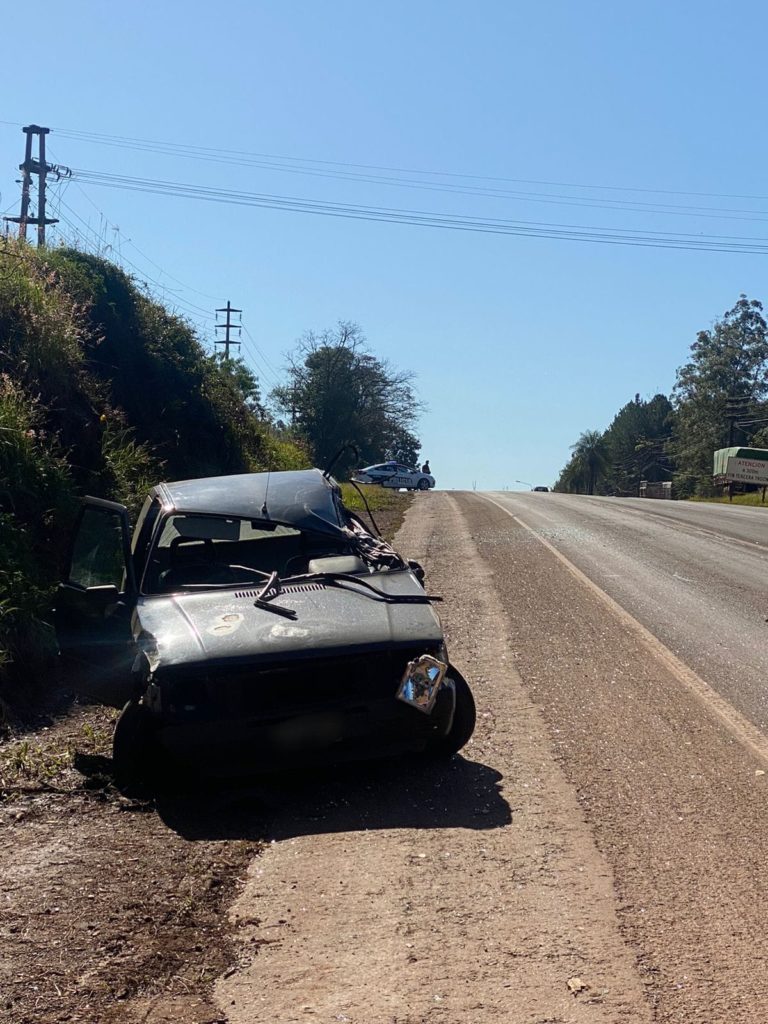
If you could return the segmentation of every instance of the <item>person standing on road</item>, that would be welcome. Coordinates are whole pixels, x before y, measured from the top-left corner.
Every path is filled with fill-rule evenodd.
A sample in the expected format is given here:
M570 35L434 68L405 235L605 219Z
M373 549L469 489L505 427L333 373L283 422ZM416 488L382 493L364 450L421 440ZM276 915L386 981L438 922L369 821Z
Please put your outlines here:
M429 460L426 460L423 465L421 471L426 474L431 475L431 471L429 463Z

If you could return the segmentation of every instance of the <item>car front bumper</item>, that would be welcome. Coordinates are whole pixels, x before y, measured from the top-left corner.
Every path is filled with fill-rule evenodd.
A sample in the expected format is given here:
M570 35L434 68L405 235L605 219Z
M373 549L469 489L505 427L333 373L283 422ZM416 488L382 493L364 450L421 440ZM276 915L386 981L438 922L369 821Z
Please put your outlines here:
M393 697L363 705L306 708L281 715L216 718L208 721L169 722L158 728L157 737L160 748L180 762L215 776L227 776L248 771L282 770L300 765L369 759L424 751L432 741L447 735L453 720L455 697L452 683L449 679L441 687L431 714L426 714Z

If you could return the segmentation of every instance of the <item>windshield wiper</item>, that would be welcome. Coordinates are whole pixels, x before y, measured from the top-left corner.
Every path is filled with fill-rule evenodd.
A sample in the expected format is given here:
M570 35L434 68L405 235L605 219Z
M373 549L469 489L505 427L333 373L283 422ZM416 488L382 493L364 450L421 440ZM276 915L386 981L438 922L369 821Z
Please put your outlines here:
M293 620L297 620L297 614L295 610L268 603L282 593L279 575L277 571L273 571L263 586L259 591L254 601L254 606L277 614Z

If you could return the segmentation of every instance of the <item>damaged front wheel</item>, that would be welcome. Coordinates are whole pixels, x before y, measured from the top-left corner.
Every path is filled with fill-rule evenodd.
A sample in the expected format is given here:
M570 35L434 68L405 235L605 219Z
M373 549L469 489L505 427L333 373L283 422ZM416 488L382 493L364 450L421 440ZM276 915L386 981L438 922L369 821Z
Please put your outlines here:
M432 740L427 750L428 755L441 758L447 758L457 753L464 747L471 737L474 731L476 719L476 712L474 699L469 685L463 677L453 666L449 666L446 678L453 682L455 693L455 708L451 727L446 735Z
M135 699L127 702L116 722L113 738L113 773L116 786L124 793L135 796L148 796L153 779L156 754L155 731L149 710Z

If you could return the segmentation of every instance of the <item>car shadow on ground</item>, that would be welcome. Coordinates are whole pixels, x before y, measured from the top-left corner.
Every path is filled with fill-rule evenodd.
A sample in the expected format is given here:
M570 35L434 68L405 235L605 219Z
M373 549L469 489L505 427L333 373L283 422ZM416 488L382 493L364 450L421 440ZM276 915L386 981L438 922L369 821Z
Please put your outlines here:
M413 828L460 828L489 831L512 823L512 810L500 792L501 773L490 767L458 756L441 763L413 758L365 764L357 763L234 783L210 782L157 797L157 811L166 825L189 840L249 839L280 840L305 835L364 830Z

